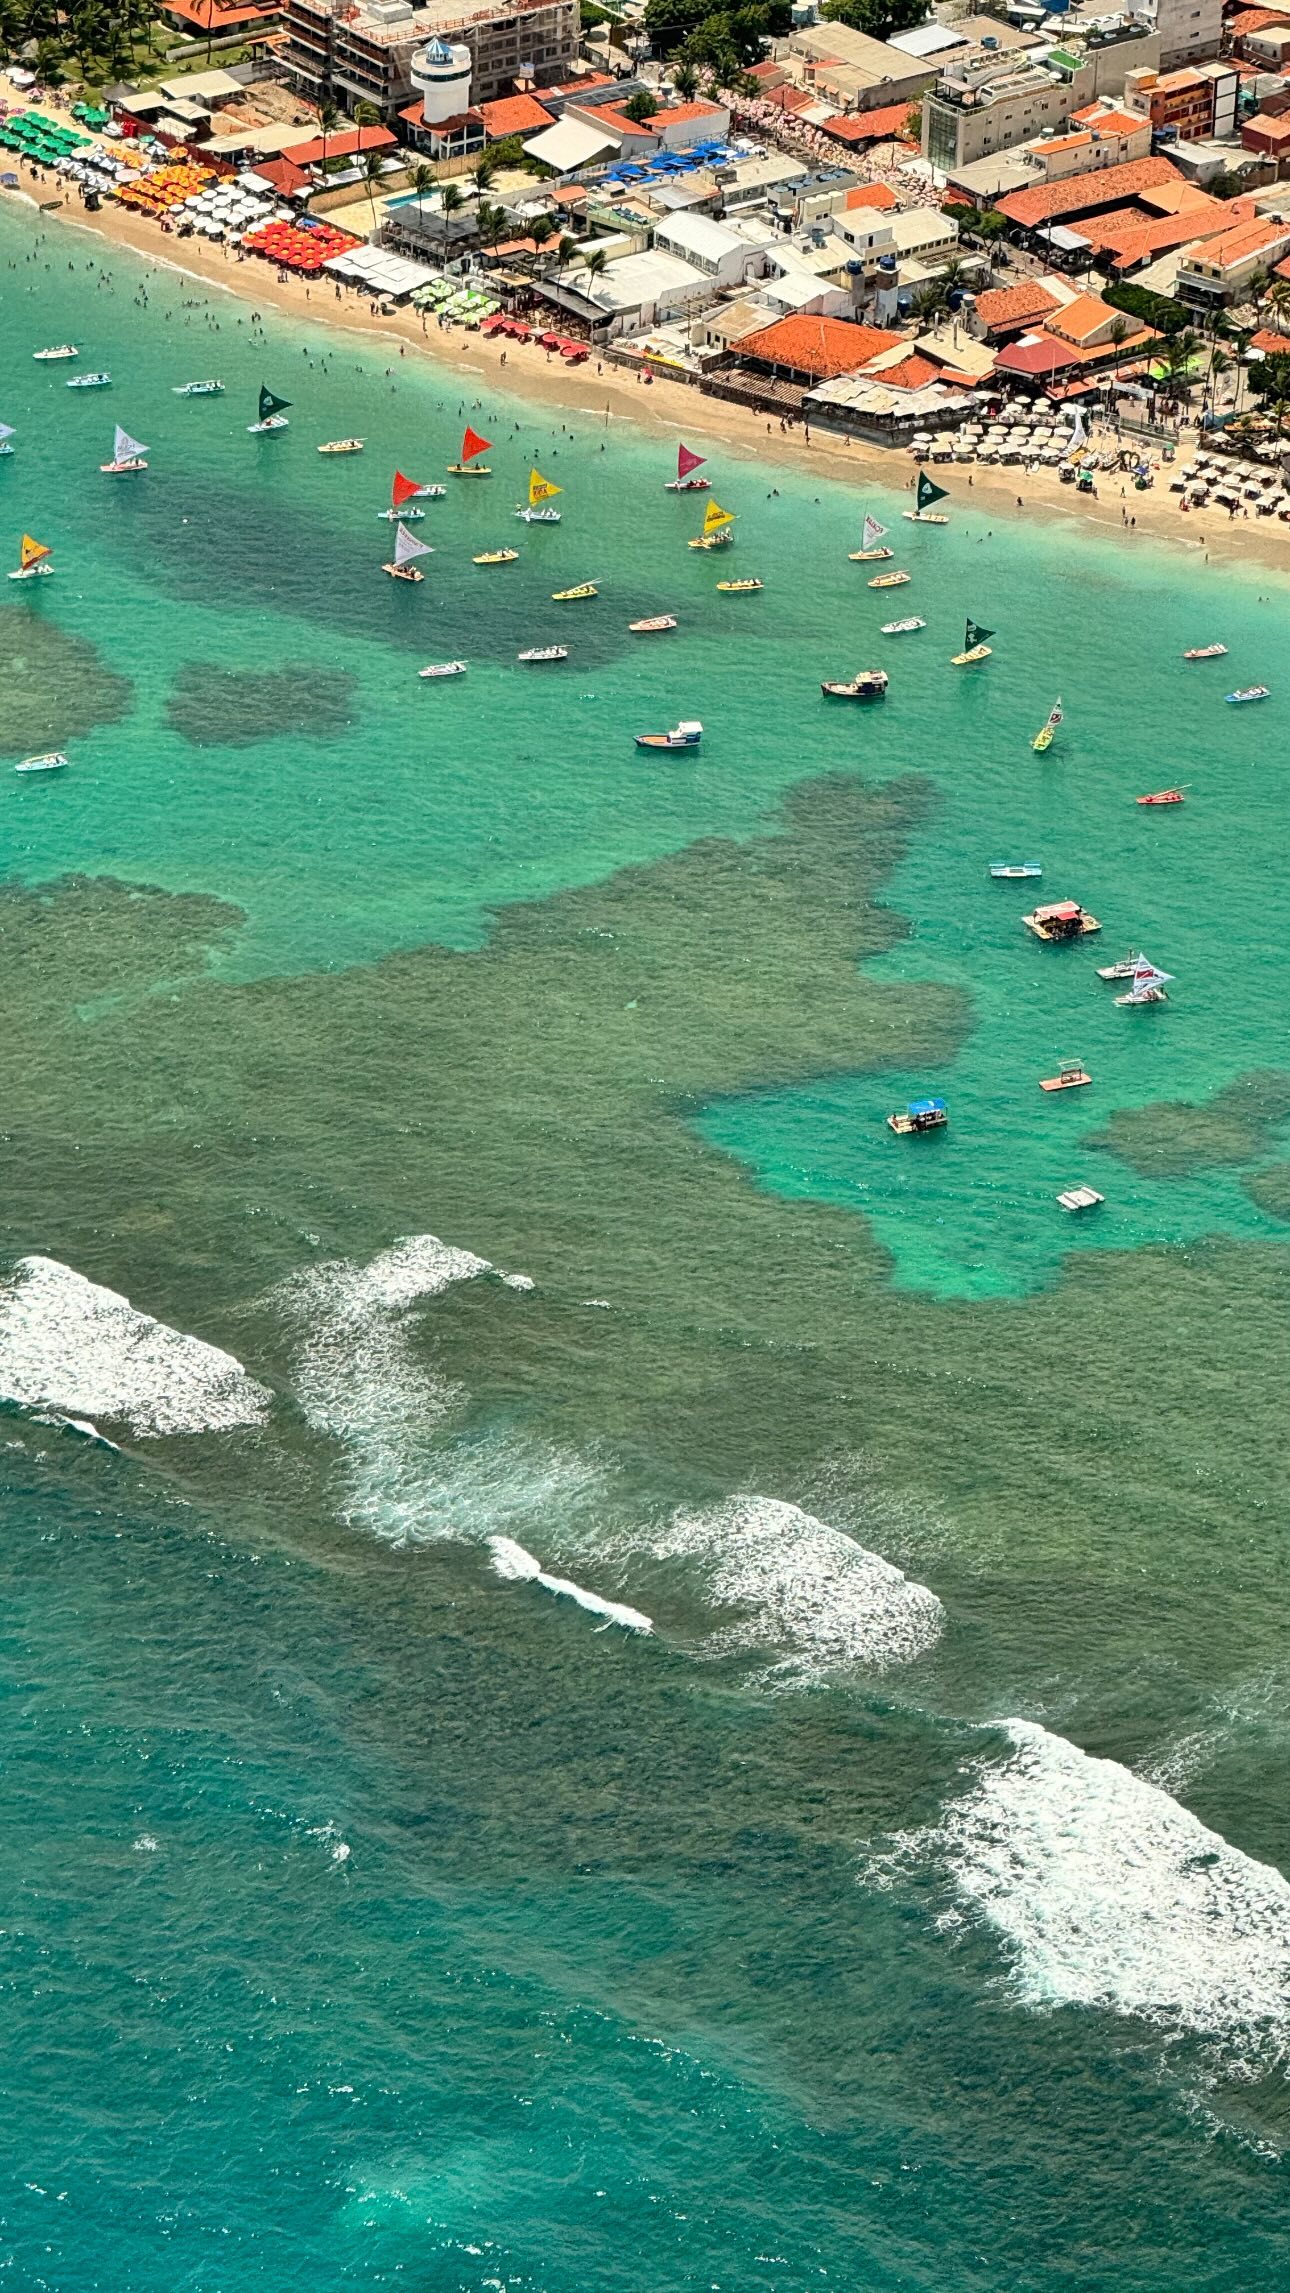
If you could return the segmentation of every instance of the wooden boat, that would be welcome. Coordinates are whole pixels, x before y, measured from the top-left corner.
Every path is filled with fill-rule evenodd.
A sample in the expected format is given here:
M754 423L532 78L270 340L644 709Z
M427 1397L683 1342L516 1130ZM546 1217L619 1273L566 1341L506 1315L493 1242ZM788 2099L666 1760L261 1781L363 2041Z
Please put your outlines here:
M392 523L418 521L423 521L426 514L423 510L405 503L375 513L379 520Z
M362 452L364 448L364 440L357 438L348 438L321 443L317 448L319 455L348 455Z
M55 751L27 757L13 767L17 773L29 774L51 772L67 768L71 760L62 752Z
M689 540L687 545L691 550L708 551L729 546L734 537L728 530L723 530Z
M692 474L703 466L706 458L696 454L682 444L678 444L677 474L673 480L666 482L664 490L681 493L711 490L709 479L698 477Z
M699 720L682 720L667 733L638 735L634 736L636 746L643 749L672 751L697 747L702 739L703 727Z
M912 578L908 571L897 570L893 572L874 577L869 580L868 585L871 589L884 590L908 584Z
M1259 701L1270 696L1270 688L1262 685L1258 685L1247 688L1238 689L1230 693L1225 697L1229 704L1240 705Z
M1045 723L1032 742L1032 749L1038 753L1044 753L1050 747L1056 731L1063 720L1062 704L1059 696Z
M894 551L884 546L848 553L849 562L877 562L890 560L894 555Z
M1185 661L1201 661L1226 656L1228 649L1225 644L1215 643L1208 646L1186 650L1182 656Z
M906 511L901 514L909 522L915 522L943 527L948 526L950 521L947 515L941 513L912 511Z
M1041 940L1050 943L1061 943L1101 930L1100 922L1085 911L1077 903L1068 900L1039 907L1022 919L1025 927Z
M562 661L568 659L568 648L561 646L549 646L528 649L519 653L516 657L520 662L534 664Z
M1180 787L1138 796L1135 801L1138 806L1143 807L1178 805L1184 803L1184 791Z
M213 379L200 379L181 386L173 386L172 394L184 397L202 397L224 394L225 386L221 380Z
M262 384L259 396L259 418L247 427L249 434L274 434L289 426L284 409L291 403L280 398Z
M1060 1206L1069 1213L1078 1213L1103 1204L1105 1197L1087 1185L1080 1185L1061 1192L1056 1198Z
M15 580L49 576L54 571L50 563L51 549L25 532L21 538L19 567L10 571L8 578Z
M412 535L401 521L396 528L395 546L392 561L385 563L382 570L392 578L417 583L423 581L424 575L414 561L432 552L431 547Z
M675 629L678 625L676 617L671 615L658 615L635 620L628 625L630 633L641 634L660 633Z
M580 601L597 598L599 593L597 584L592 581L587 581L552 594L552 602Z
M1130 987L1127 993L1114 999L1117 1007L1137 1007L1168 1002L1166 987L1173 977L1154 966L1144 955L1139 955L1134 968Z
M857 552L849 553L850 562L871 562L890 559L894 553L889 549L880 545L887 530L882 524L871 516L866 515L862 528L861 547Z
M141 442L134 439L118 424L114 431L114 450L112 460L99 466L102 474L129 474L148 470L148 464L145 457L148 450Z
M106 372L93 372L70 378L65 383L65 388L90 389L111 386L111 375Z
M520 553L512 549L502 549L476 554L472 560L476 565L487 566L508 564L517 561Z
M906 633L912 633L927 627L926 621L922 617L912 616L904 619L881 625L880 633L888 636Z
M707 506L700 536L690 539L688 546L692 549L708 550L729 545L732 538L731 530L735 515L723 509L714 499Z
M988 872L991 878L998 880L1022 880L1042 877L1042 866L1038 863L989 863Z
M989 658L992 654L992 648L982 643L966 649L951 657L950 665L958 666L971 665Z
M466 673L468 664L460 659L448 662L429 665L417 673L421 679L438 679L453 678Z
M1057 1076L1040 1080L1039 1088L1047 1094L1091 1085L1092 1079L1079 1062L1068 1062L1063 1064Z
M856 673L849 681L822 681L820 689L824 697L861 701L875 700L885 696L889 682L887 674L879 668Z
M514 514L525 523L555 524L561 523L561 513L549 505L564 489L543 478L535 467L530 471L527 505L517 506Z
M1132 978L1141 959L1137 952L1131 950L1126 957L1106 966L1097 968L1097 976L1104 981L1118 981Z
M889 1114L886 1119L888 1127L896 1134L902 1136L916 1135L945 1126L949 1119L944 1099L929 1098L921 1101L910 1102L904 1111Z
M721 581L716 584L716 588L719 593L732 594L745 594L758 592L764 590L764 584L761 580L753 578Z
M38 362L48 362L63 361L75 358L80 355L78 346L66 344L38 350L31 355Z
M483 438L468 424L464 431L459 460L455 463L448 465L448 475L477 478L492 476L491 468L478 459L490 449L490 442Z
M932 504L947 497L946 489L939 487L921 470L918 479L915 510L901 512L906 521L941 526L949 525L948 515L932 511Z
M520 521L528 524L553 525L561 523L561 513L554 509L540 509L518 506L513 513Z

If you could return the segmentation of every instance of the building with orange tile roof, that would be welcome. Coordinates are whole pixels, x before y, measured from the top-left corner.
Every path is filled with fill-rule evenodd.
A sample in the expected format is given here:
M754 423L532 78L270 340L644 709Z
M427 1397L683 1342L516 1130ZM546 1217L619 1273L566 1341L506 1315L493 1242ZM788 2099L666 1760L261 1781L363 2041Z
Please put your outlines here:
M988 290L977 297L976 314L990 340L1005 341L1048 319L1060 306L1060 301L1036 280L1026 280L1008 288Z
M820 132L851 149L877 142L898 139L903 136L910 116L910 104L905 102L852 114L833 114L820 123Z
M741 338L732 346L739 362L757 365L791 381L816 382L856 372L880 352L899 346L905 339L897 333L830 317L793 315L782 319Z
M1071 178L1006 195L998 203L1000 212L1018 226L1032 231L1053 223L1075 224L1083 216L1130 204L1142 191L1154 185L1178 179L1178 171L1164 155L1154 155L1120 165L1076 175Z
M489 143L515 134L535 132L554 123L554 116L532 94L524 93L500 98L476 107Z
M1219 308L1241 299L1256 273L1269 271L1290 252L1290 225L1270 217L1248 221L1204 241L1184 254L1179 265L1176 289L1179 298L1200 309Z
M886 212L896 209L899 204L896 194L886 183L872 182L852 186L845 194L843 212L867 207Z

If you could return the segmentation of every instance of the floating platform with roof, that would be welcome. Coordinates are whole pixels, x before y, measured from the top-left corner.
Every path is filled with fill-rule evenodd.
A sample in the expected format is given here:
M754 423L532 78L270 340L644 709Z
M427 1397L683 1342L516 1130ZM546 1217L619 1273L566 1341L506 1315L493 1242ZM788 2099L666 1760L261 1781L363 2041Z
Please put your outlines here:
M1037 938L1050 943L1060 943L1100 931L1101 923L1073 901L1067 900L1038 907L1022 919L1025 926Z
M931 1097L909 1103L904 1111L892 1113L886 1118L888 1126L898 1135L905 1136L918 1134L945 1126L949 1120L944 1098Z

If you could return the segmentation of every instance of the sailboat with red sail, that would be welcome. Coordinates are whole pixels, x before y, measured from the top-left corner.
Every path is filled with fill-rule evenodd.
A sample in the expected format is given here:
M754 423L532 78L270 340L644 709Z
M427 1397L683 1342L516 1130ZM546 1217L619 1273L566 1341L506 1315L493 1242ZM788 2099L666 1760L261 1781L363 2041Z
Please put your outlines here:
M425 514L423 510L409 506L417 497L427 490L397 470L392 482L390 507L375 514L387 522L394 523L410 520L416 521L423 519ZM440 493L446 489L437 489Z
M704 465L705 457L698 455L683 444L678 444L677 476L674 480L667 482L665 490L681 493L710 490L710 481L704 477L698 477L692 474Z
M459 461L448 466L448 474L474 478L491 476L492 472L488 465L478 459L489 451L491 442L484 438L468 424L464 431Z

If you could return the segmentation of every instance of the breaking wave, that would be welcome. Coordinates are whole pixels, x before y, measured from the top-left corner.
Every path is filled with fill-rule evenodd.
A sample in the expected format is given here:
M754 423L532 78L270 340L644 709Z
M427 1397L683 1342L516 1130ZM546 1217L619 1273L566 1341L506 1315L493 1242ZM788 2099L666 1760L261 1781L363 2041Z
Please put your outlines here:
M648 1633L652 1631L652 1619L632 1607L603 1598L568 1579L548 1573L534 1557L515 1541L503 1536L494 1536L489 1539L493 1566L498 1575L509 1580L534 1582L552 1594L570 1599L589 1612L602 1617L605 1621L635 1632Z
M48 1406L84 1421L100 1417L127 1424L138 1436L189 1434L262 1424L272 1399L232 1355L138 1311L124 1296L89 1280L55 1260L34 1254L19 1261L10 1280L0 1285L0 1393L23 1406ZM94 1425L77 1427L101 1439Z
M754 1495L736 1495L711 1511L677 1514L644 1545L654 1558L691 1560L702 1565L704 1599L722 1608L740 1611L703 1642L701 1652L714 1657L752 1649L778 1652L771 1674L788 1683L802 1682L855 1664L880 1669L913 1661L934 1646L944 1629L945 1613L936 1594L846 1534L789 1503Z
M897 1839L888 1868L931 1858L944 1866L961 1902L981 1915L1009 1946L1015 1995L1030 2008L1085 2007L1137 2018L1220 2045L1226 2073L1260 2073L1290 2056L1290 1885L1277 1869L1254 1860L1209 1829L1165 1792L1111 1760L1094 1758L1035 1723L1013 1718L1003 1724L1013 1746L1005 1757L980 1763L969 1795L947 1809L938 1825Z

